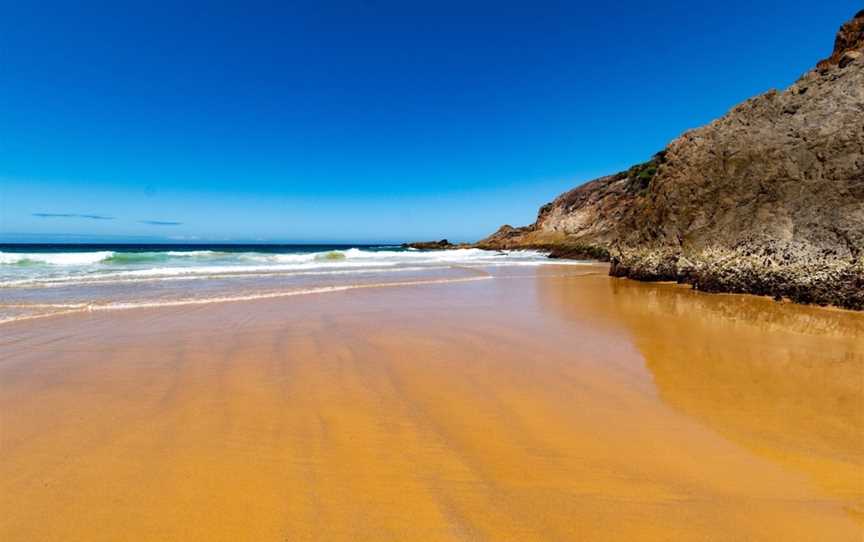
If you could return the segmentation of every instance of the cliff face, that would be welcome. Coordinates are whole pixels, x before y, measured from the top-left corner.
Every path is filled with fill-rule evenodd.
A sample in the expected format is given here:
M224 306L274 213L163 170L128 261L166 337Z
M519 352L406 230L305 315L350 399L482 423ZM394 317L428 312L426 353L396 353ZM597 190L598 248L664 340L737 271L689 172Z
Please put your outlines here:
M707 291L752 293L859 309L864 308L864 10L840 29L833 54L783 92L772 91L739 104L723 117L706 126L684 133L649 161L621 173L593 181L563 194L541 209L535 224L522 228L505 227L477 245L489 248L542 246L590 255L608 254L613 275L645 280L677 280Z

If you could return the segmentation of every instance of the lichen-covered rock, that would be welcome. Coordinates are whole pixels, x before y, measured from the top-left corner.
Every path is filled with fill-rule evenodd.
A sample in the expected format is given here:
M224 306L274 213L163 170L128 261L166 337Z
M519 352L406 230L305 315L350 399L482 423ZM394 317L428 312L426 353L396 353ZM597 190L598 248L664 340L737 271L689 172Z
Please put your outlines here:
M783 92L772 91L741 103L723 117L703 127L682 134L648 162L621 173L595 180L559 196L541 209L535 224L521 229L511 228L504 237L508 246L576 244L609 250L612 274L644 280L678 280L705 291L750 293L787 298L795 301L864 309L864 10L840 29L833 54ZM493 247L500 239L494 236L481 242Z

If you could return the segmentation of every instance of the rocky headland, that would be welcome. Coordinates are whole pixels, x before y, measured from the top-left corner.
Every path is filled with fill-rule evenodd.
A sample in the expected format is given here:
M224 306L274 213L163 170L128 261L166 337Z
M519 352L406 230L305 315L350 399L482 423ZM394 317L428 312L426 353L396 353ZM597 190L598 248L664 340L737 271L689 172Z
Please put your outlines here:
M524 227L504 226L475 246L490 249L537 248L549 250L552 257L592 258L611 261L611 275L649 281L677 281L705 291L760 294L802 302L864 310L864 9L840 28L832 54L783 92L772 90L742 103L714 122L681 135L649 160L626 171L591 181L563 194L541 208L535 223Z

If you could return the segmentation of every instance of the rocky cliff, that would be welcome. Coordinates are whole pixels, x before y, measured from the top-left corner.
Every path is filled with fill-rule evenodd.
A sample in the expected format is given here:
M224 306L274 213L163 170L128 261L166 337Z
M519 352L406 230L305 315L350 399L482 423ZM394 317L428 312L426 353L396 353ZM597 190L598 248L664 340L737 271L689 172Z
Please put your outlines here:
M545 247L560 256L586 256L610 259L612 275L644 280L676 280L706 291L762 294L804 302L864 309L864 10L840 28L833 53L784 92L771 91L744 102L710 125L686 132L645 163L575 188L541 208L535 224L521 228L506 226L477 244L486 248Z

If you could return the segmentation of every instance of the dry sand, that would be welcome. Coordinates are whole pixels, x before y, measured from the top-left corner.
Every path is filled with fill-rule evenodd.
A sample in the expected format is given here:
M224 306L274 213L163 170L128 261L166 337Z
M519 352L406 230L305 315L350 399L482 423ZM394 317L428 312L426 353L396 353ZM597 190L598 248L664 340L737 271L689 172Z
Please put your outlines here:
M637 283L584 272L584 268L550 266L478 282L386 288L239 303L95 313L0 326L0 541L17 541L572 540L862 540L864 520L864 315L784 304L754 297L705 295L672 285Z

